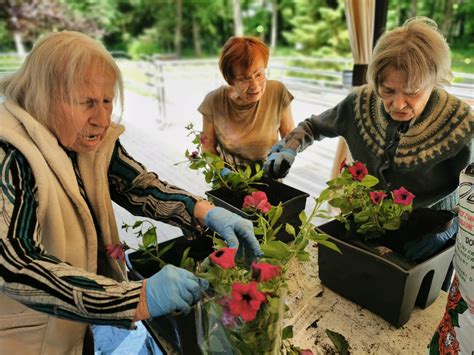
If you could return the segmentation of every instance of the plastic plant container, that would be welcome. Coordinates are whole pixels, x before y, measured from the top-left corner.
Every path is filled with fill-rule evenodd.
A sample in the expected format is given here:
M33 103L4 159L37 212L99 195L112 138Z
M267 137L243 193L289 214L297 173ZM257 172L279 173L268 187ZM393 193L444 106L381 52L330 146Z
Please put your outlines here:
M300 221L298 217L299 213L305 209L306 204L306 200L309 194L275 180L267 179L262 181L265 185L254 185L255 188L266 193L269 202L273 205L277 205L281 202L283 207L283 211L281 216L279 222L283 224L288 223L295 227L300 225ZM241 193L230 190L226 188L221 188L213 190L207 191L206 194L211 201L217 206L222 207L245 218L252 219L252 216L241 210L245 195ZM292 237L286 233L284 226L277 235L277 239L286 242L292 241Z
M335 243L340 248L342 255L328 248L319 247L318 254L319 278L324 285L342 296L370 310L395 326L400 327L408 321L415 305L423 309L431 305L438 296L454 253L454 242L449 243L445 248L432 257L418 264L398 263L396 259L389 260L376 254L342 239L347 232L339 222L334 220L318 227L330 236L329 240Z
M197 340L195 314L192 310L188 315L167 315L143 321L144 325L163 353L166 354L201 355ZM184 237L181 237L159 244L159 247L164 247L169 244L175 242L174 246L161 258L167 263L179 266L180 261L183 253L187 247L191 247L190 251L188 255L197 261L201 261L211 253L213 252L213 246L211 238L203 237L189 240ZM143 253L139 251L126 253L126 262L129 273L129 278L133 280L140 280L150 277L159 271L160 267L159 263L153 260L144 261Z

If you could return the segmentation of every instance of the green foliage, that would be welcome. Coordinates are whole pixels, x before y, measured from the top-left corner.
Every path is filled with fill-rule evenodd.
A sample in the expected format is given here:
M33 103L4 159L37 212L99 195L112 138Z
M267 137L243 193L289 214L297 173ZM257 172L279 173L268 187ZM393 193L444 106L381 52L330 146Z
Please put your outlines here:
M7 30L7 25L6 21L0 20L0 52L8 52L14 50L14 45L13 40L9 34ZM1 68L1 63L0 66Z
M151 55L155 53L160 52L159 41L159 36L155 27L150 29L146 29L143 34L132 40L130 42L128 46L128 52L130 56L134 59L139 59L143 55Z
M330 206L339 209L339 214L334 217L343 224L347 230L354 230L366 239L378 238L384 235L387 230L396 230L400 228L402 218L412 210L412 197L408 197L406 201L399 201L396 196L396 192L404 189L394 190L391 194L387 194L383 191L375 188L379 181L376 177L368 174L367 170L363 164L359 162L355 162L350 166L344 165L339 176L327 182L328 187L323 190L317 200L320 203L327 201Z
M296 50L306 55L323 56L334 56L345 55L350 52L350 46L348 32L345 21L344 6L344 2L341 0L337 1L337 6L331 7L328 6L329 1L323 0L296 0L293 11L287 9L283 16L293 25L292 29L283 33L284 37L295 46Z
M255 185L264 184L260 182L264 172L261 166L257 163L252 169L249 165L244 169L237 168L223 160L218 156L209 152L204 151L203 144L207 138L200 132L195 130L192 122L185 127L189 132L187 136L192 136L192 142L195 146L195 150L191 152L186 148L185 156L190 169L195 170L200 170L204 175L206 183L211 184L213 190L223 187L238 192L249 193L256 190ZM229 173L226 175L222 174L224 168L229 169Z
M161 268L167 264L162 260L162 256L168 251L173 248L174 244L173 242L163 248L159 248L156 230L154 224L147 220L136 220L133 225L129 225L123 222L122 228L127 232L132 232L139 239L141 239L141 243L138 244L138 249L134 249L127 245L125 249L129 249L142 251L146 259L157 261ZM186 257L189 250L186 250L182 262L188 269L193 268L194 264Z
M337 350L338 354L344 355L348 355L349 353L349 345L347 341L344 336L339 333L326 329L326 333L329 337L335 346Z
M251 353L256 349L263 353L274 353L276 344L281 346L281 353L290 354L298 354L300 349L289 344L288 340L293 337L292 326L281 329L281 319L286 311L283 302L288 286L286 282L286 273L291 261L295 259L301 262L309 262L309 253L305 250L310 241L321 242L334 250L339 251L336 245L327 241L327 236L316 232L311 220L320 213L321 203L317 202L308 218L303 210L300 215L301 224L296 232L296 227L286 223L286 231L294 237L293 241L287 244L276 240L276 235L282 226L279 222L283 208L281 204L272 207L268 212L264 213L256 207L253 212L257 217L254 221L254 234L259 237L260 245L264 255L256 264L279 270L271 278L261 280L259 275L253 270L255 263L250 270L244 258L235 261L235 265L222 264L214 259L217 253L228 253L228 248L220 249L222 245L221 240L214 238L220 243L214 247L219 251L198 266L198 276L207 279L211 285L210 292L202 303L202 311L204 322L204 351L212 353L224 349L231 348L242 354ZM262 302L254 318L246 321L236 315L230 316L228 303L234 298L234 285L241 284L248 285L253 282L257 284L255 292L265 296L266 301ZM255 297L253 293L248 292L251 297ZM282 344L276 343L281 338Z
M12 33L6 32L6 28L13 28L10 7L16 6L15 12L25 26L22 30L23 40L28 46L42 33L65 28L76 29L102 39L109 50L128 50L135 57L145 54L174 53L175 32L177 21L176 2L172 0L96 0L60 0L40 2L33 9L26 1L7 2L0 10L0 50L7 51L14 49ZM312 56L351 56L343 0L277 0L277 16L278 20L276 53L291 55L297 52ZM181 34L182 52L191 57L200 56L216 56L227 39L234 34L232 4L230 0L202 1L182 0ZM463 0L436 0L430 1L390 0L386 28L391 29L402 24L407 19L416 15L427 16L435 20L455 52L474 43L474 2ZM272 9L270 0L242 0L241 7L245 34L259 36L268 44L270 40ZM472 63L465 63L463 59L454 63L455 70L473 72ZM35 15L31 16L31 9L35 10ZM256 30L260 25L262 32Z

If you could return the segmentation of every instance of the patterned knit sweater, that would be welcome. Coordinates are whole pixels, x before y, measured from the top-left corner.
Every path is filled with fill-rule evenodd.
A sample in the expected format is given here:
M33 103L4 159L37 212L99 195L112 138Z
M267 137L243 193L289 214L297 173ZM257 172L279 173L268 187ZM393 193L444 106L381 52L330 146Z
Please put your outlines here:
M314 141L329 137L343 136L346 140L353 158L366 164L370 173L378 177L382 188L390 190L403 186L416 195L415 206L428 206L437 204L436 208L453 208L457 200L455 192L458 185L460 172L472 159L473 112L469 105L449 94L442 87L434 89L421 115L408 124L392 120L384 108L382 100L367 86L362 86L346 97L343 101L333 108L324 112L320 115L314 115L299 124L297 128L286 137L286 147L302 151Z

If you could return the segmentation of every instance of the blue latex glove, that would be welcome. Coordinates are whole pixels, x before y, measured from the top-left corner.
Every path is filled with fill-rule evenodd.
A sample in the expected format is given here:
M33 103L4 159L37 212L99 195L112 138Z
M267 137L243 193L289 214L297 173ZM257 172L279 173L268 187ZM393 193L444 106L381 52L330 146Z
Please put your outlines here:
M458 230L458 218L454 217L451 224L445 231L439 233L433 234L429 234L417 239L407 242L403 247L403 252L405 256L412 261L417 261L428 258L432 256L438 252L451 238L455 236Z
M174 311L186 313L190 311L191 305L197 302L201 297L203 293L209 286L208 281L197 277L192 273L184 269L176 267L172 265L166 265L157 273L148 279L146 285L146 300L149 312L152 317L158 317L170 313Z
M221 169L220 174L222 177L226 177L228 175L232 172L232 170L226 167L225 167Z
M254 234L252 222L239 216L238 215L220 207L216 207L207 212L205 219L205 224L212 230L218 233L226 242L229 248L238 248L237 257L241 257L243 250L245 253L245 257L251 260L255 260L264 255Z
M266 176L273 178L281 178L286 176L290 168L294 161L297 153L294 149L284 148L285 140L281 140L273 146L271 150L263 167Z

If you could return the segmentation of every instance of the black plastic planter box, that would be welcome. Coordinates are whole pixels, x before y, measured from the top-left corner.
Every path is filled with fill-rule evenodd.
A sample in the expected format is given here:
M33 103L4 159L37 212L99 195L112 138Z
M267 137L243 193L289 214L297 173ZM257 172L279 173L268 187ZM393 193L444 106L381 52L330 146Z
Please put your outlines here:
M271 179L265 179L261 181L265 184L263 185L254 185L255 188L266 193L269 203L275 206L282 202L283 210L280 218L279 223L283 224L288 223L297 228L301 223L298 217L299 213L305 209L306 201L308 194L290 186ZM241 210L245 195L237 192L232 191L226 188L207 191L206 194L216 206L222 207L245 218L252 219L252 216ZM287 232L283 226L277 235L277 239L287 243L293 239Z
M337 221L332 221L318 227L330 236L329 240L333 242L338 246L342 253L342 255L328 248L322 247L318 248L319 277L322 283L335 292L370 310L397 327L400 327L408 321L415 304L423 309L431 305L438 296L454 253L454 242L452 242L436 255L427 260L409 267L382 257L374 253L342 240L346 232L343 226Z
M170 353L188 355L201 354L198 344L196 334L196 325L194 313L192 311L186 315L168 315L154 318L150 320L143 321L144 325L161 350L165 354ZM160 247L164 247L169 244L175 242L173 248L166 252L162 259L168 263L178 267L183 253L187 247L191 247L190 251L188 255L197 261L201 261L211 253L213 252L213 246L212 239L204 237L188 240L182 237L159 244ZM149 277L157 273L160 269L159 263L154 261L141 262L144 257L142 252L138 251L126 254L126 261L129 272L130 279L135 280L141 280Z

